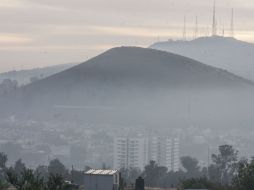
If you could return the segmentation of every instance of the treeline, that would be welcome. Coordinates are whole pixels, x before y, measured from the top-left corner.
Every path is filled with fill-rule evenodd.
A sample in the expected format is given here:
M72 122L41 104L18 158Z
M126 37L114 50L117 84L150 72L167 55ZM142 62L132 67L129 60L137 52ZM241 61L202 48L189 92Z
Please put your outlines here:
M229 145L223 145L218 147L218 154L212 154L211 159L212 163L207 167L200 167L197 159L187 156L181 158L181 163L184 168L177 172L172 171L168 171L166 167L161 166L157 165L154 161L150 161L150 164L146 166L143 172L139 171L136 169L122 169L121 172L125 180L125 185L128 185L134 182L134 181L138 176L142 176L145 180L146 186L151 187L158 187L165 188L176 187L179 189L200 189L223 190L254 190L254 158L250 160L243 158L239 160L238 157L238 151Z
M166 167L160 166L155 161L150 161L143 171L134 168L126 169L121 169L121 189L134 183L137 177L142 176L145 180L145 185L149 187L158 187L165 188L176 187L179 189L199 189L222 190L254 190L254 158L250 160L243 158L238 160L238 151L229 145L224 145L219 147L219 153L211 155L211 164L207 167L200 167L198 160L194 158L187 156L181 158L182 169L176 172L172 171L168 171ZM22 161L23 160L18 160L13 166L7 167L6 163L8 159L4 153L0 153L0 190L12 185L18 190L63 190L78 189L78 185L83 185L83 171L69 170L57 159L51 160L48 166L39 166L34 170L28 169ZM103 169L107 169L105 165ZM67 181L73 182L69 184ZM90 168L88 166L85 170Z
M18 81L16 80L14 80L6 78L7 79L3 79L1 83L0 81L0 95L4 95L8 94L8 93L18 89L19 87L23 87L25 85L23 84L19 85ZM31 83L35 82L43 78L45 76L41 75L39 76L41 77L35 77L37 76L31 77L30 76L29 83Z
M51 160L48 166L39 166L34 170L27 168L21 159L17 160L14 166L7 167L6 162L8 161L8 157L4 153L0 153L0 190L8 188L10 185L14 186L18 190L68 190L79 189L79 185L83 185L83 171L72 170L70 171L57 159Z

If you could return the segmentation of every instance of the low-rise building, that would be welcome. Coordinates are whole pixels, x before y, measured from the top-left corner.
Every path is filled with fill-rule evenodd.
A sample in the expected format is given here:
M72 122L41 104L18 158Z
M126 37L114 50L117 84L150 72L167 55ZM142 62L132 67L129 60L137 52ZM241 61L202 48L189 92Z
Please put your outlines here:
M86 172L85 171L84 180L84 186L86 190L118 190L119 186L120 178L120 174L118 170L99 170L91 169Z

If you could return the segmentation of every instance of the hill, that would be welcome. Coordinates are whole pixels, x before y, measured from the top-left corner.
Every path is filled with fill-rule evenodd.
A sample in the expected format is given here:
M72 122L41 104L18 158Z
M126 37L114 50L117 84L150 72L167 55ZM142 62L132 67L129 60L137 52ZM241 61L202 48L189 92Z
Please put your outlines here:
M15 81L17 81L19 85L24 85L30 83L32 78L42 79L67 69L77 64L71 63L68 64L64 64L51 66L39 68L30 69L26 70L19 70L17 71L15 70L2 73L0 73L0 83L5 79L17 80Z
M208 65L224 69L230 72L240 76L254 81L254 66L253 62L254 58L254 44L249 43L238 40L234 38L228 37L212 36L214 37L203 37L190 41L171 41L159 42L151 45L150 48L160 50L171 52L191 58L199 61Z
M174 54L156 50L133 47L122 47L112 49L86 62L41 80L32 83L21 88L6 96L1 98L0 105L2 116L7 116L12 114L32 117L47 118L51 118L56 115L61 116L64 120L79 119L83 121L97 123L143 123L146 125L160 125L166 127L170 124L173 127L190 125L190 118L201 125L214 126L221 126L236 125L236 121L252 122L252 114L253 103L252 99L253 91L253 83L249 81L220 69L206 65L188 58Z

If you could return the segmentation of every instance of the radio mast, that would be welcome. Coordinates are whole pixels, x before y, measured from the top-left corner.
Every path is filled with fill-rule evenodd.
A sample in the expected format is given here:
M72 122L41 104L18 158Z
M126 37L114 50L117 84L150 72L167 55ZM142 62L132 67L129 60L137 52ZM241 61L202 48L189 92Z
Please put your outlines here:
M214 0L213 11L213 16L212 31L212 36L216 36L217 34L217 30L216 15L216 4L215 0Z
M232 7L231 14L231 26L230 24L231 37L234 37L234 10Z
M198 17L196 16L195 28L194 35L194 39L197 39L198 35Z
M186 41L186 16L184 14L184 20L183 33L183 40Z

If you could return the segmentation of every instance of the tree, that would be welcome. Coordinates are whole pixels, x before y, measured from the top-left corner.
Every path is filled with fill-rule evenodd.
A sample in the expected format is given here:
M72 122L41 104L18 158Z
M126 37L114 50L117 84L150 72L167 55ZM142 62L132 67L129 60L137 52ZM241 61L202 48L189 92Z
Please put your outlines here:
M219 146L219 153L218 155L212 154L212 160L219 170L220 178L220 183L223 184L229 184L232 178L236 168L235 168L237 161L238 151L234 149L231 145L221 145L223 146Z
M242 160L238 163L237 168L237 174L233 179L233 186L236 187L237 190L253 190L254 188L254 158L251 158L253 159L249 162L248 160Z
M198 165L198 160L189 156L183 156L185 157L181 157L181 161L182 165L186 171L187 173L187 177L191 177L192 178L197 177L201 177L200 167Z
M141 175L141 171L139 169L135 168L122 168L120 169L121 175L121 176L126 184L131 185L129 184L134 184L136 179Z
M48 168L48 172L51 174L57 175L56 174L60 175L64 177L67 177L68 176L68 172L64 165L57 159L53 159L55 160L51 160L49 165Z
M167 173L167 169L166 167L158 166L155 161L150 161L149 165L145 166L145 169L142 175L143 175L146 181L146 185L150 187L157 187L161 184L161 180L165 177Z
M38 175L35 175L31 169L26 169L22 172L20 180L19 181L20 188L17 190L44 190L44 179Z
M61 160L55 159L53 160L51 160L49 165L48 168L49 173L54 174L62 174L66 172L65 166L59 161Z
M215 164L211 164L208 168L208 175L210 180L215 183L221 183L221 172L220 168L216 165Z
M4 79L0 85L0 95L6 94L12 91L17 89L18 87L18 82L15 80L8 79Z
M34 170L26 169L20 174L20 176L17 175L14 170L9 170L7 173L8 178L7 179L10 184L11 184L19 190L45 190L44 179L38 175L35 175L33 171Z
M55 174L51 173L48 180L47 185L48 190L63 190L65 189L65 185L63 177L59 174L53 175Z
M19 185L18 177L13 168L11 166L6 172L7 178L6 178L8 182L14 186L14 187L18 187Z
M16 161L14 168L15 173L19 176L19 174L20 176L22 172L23 173L25 171L26 167L24 163L23 163L21 159L20 159Z
M196 178L198 179L193 178L191 179L187 179L189 180L182 181L182 185L183 189L213 189L214 187L214 185L205 178Z
M5 153L1 152L0 153L0 168L4 169L6 167L6 163L8 160L7 155Z
M48 170L48 168L49 167L40 165L36 168L35 173L37 175L39 175L45 179L48 179L49 175Z

